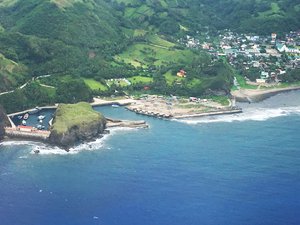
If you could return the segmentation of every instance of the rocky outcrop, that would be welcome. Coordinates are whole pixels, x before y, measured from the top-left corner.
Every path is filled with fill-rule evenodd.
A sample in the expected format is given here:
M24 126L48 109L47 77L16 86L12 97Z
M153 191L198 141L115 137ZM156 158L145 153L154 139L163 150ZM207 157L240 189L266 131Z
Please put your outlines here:
M67 149L72 146L81 142L91 140L101 135L106 127L106 120L103 115L93 110L91 106L87 103L80 103L72 105L71 104L67 105L63 104L58 107L54 117L53 124L51 128L51 133L49 139L50 143L63 147Z
M4 138L5 132L4 126L5 127L10 127L10 123L5 112L4 108L0 105L0 141Z

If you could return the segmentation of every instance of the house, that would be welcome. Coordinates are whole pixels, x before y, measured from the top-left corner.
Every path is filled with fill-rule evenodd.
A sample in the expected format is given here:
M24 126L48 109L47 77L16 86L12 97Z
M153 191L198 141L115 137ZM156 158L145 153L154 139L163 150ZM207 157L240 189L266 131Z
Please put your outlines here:
M180 77L185 78L186 76L186 70L185 72L182 68L178 73L177 71L177 76Z
M265 79L269 78L269 73L264 71L262 71L260 77L261 79Z
M264 79L256 79L256 83L261 84L265 84L266 82L266 80Z
M277 50L280 52L292 53L299 54L300 52L300 50L295 48L290 48L285 45L286 44L277 43L276 46Z

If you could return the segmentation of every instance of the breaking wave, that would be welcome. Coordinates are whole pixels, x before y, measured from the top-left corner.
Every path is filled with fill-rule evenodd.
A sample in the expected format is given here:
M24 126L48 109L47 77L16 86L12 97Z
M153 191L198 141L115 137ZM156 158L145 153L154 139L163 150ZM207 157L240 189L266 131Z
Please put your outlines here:
M270 108L249 108L244 110L243 113L228 115L211 116L187 119L183 119L177 120L177 121L189 124L211 123L224 122L245 121L250 121L248 120L257 121L264 121L273 118L292 115L300 115L300 107L298 106L296 107L292 107Z
M83 143L73 148L70 148L68 152L65 149L43 143L31 141L5 141L1 143L0 142L0 146L25 146L30 148L30 154L35 154L36 151L39 151L39 155L50 155L52 154L57 155L61 155L76 154L82 151L91 151L105 149L109 149L105 144L108 139L114 135L121 134L119 133L137 130L134 128L111 128L109 134L107 134L103 135L103 137L95 139L94 141L88 142ZM26 156L22 156L22 158L26 158Z

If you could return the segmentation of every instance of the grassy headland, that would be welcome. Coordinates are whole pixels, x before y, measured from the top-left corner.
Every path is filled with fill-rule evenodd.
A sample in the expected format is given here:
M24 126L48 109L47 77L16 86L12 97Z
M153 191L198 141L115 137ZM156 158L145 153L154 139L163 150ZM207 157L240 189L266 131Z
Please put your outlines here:
M76 127L85 127L92 123L96 123L99 121L105 120L104 116L101 114L93 110L93 109L89 103L81 102L80 103L74 104L60 104L57 109L53 125L51 130L56 132L57 134L61 134L65 133L70 129Z

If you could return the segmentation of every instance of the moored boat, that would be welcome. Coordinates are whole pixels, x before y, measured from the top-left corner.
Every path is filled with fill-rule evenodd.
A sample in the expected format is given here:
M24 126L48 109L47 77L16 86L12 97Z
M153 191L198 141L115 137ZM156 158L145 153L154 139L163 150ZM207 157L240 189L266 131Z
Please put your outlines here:
M29 114L27 112L23 117L24 120L27 120L29 118Z
M39 117L38 115L38 120L42 120L46 117L44 115L40 115Z

